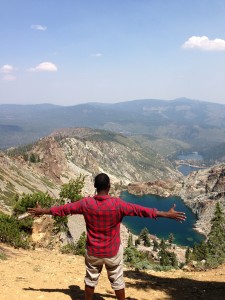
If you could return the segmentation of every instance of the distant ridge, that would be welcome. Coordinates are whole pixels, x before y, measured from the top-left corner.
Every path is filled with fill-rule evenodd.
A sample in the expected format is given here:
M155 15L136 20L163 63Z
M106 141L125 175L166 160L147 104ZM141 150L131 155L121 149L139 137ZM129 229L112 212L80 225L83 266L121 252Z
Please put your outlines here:
M155 138L175 140L187 144L189 148L195 151L201 152L225 142L225 105L185 98L185 97L172 100L148 99L133 100L115 103L104 103L92 102L70 106L62 106L50 104L22 105L0 104L0 128L1 132L0 148L4 149L10 147L33 142L59 128L87 127L91 128L108 130L130 136L135 135L150 135ZM3 130L4 126L12 126L10 132Z

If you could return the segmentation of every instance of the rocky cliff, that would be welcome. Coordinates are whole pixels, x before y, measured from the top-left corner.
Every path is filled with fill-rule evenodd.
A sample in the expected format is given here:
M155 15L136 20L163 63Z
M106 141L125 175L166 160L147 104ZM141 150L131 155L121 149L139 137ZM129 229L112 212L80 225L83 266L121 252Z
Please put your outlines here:
M132 139L123 135L107 131L87 128L75 128L73 129L63 129L55 132L51 135L56 138L61 148L65 154L66 159L77 166L88 171L92 174L96 174L102 171L108 173L113 178L119 180L123 184L127 184L134 181L139 181L152 180L162 178L171 178L176 179L181 175L176 171L171 163L162 156L150 149L146 150L143 146Z
M183 183L182 187L180 190L179 195L198 217L198 220L196 224L196 229L206 234L210 231L210 222L214 214L214 210L216 202L220 202L222 208L225 210L225 164L220 164L204 170L203 170L190 173Z
M155 152L146 149L136 142L129 138L122 135L102 130L96 130L85 128L72 128L59 130L47 137L41 139L28 148L9 149L6 153L0 153L0 207L5 208L5 204L9 206L13 205L13 198L15 194L32 193L35 191L47 191L52 196L57 197L61 185L82 174L86 175L85 189L84 192L85 195L94 193L93 184L93 177L100 172L106 172L110 176L112 183L112 193L118 193L121 187L135 181L142 181L159 179L164 177L176 180L181 175L174 168L171 163Z

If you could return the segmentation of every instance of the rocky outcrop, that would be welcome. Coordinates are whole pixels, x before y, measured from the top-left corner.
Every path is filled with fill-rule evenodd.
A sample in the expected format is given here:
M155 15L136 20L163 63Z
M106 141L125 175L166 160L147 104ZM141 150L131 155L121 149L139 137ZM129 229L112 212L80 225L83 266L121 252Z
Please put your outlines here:
M43 138L38 141L31 147L24 148L22 152L18 149L9 149L7 153L0 153L0 209L6 210L5 203L9 206L13 206L13 198L15 194L21 195L31 193L38 191L48 192L52 197L58 197L60 186L72 179L76 178L81 174L85 175L85 183L84 196L89 195L94 193L93 184L93 177L100 172L104 172L110 175L112 186L112 191L115 195L120 190L121 186L127 186L130 182L152 180L163 178L170 178L176 181L180 174L174 168L171 163L153 151L150 155L142 146L131 139L122 135L102 130L97 130L85 128L73 128L60 130L47 137ZM33 155L39 158L33 163L29 158Z
M210 231L210 222L214 214L215 206L218 201L225 210L225 164L220 164L210 168L190 173L183 183L183 187L180 191L179 195L184 201L192 210L197 216L198 220L196 224L196 229L206 234Z
M182 186L182 182L179 180L175 181L169 180L156 180L151 182L152 181L141 183L138 182L134 183L130 183L128 186L128 192L132 194L138 195L151 194L158 195L162 197L169 197L169 196L178 194Z
M5 211L10 211L10 207L14 204L13 199L16 194L21 195L24 193L29 194L40 191L47 192L52 196L57 196L59 189L57 184L50 178L46 177L43 173L35 171L32 164L25 162L21 157L13 158L1 153L0 158L0 207Z
M133 140L122 135L106 131L87 128L73 128L71 129L62 129L52 134L59 143L64 153L67 160L78 167L87 171L92 174L96 174L100 172L105 172L110 175L111 178L125 185L129 184L130 182L152 180L163 178L173 178L174 180L180 176L179 172L176 171L170 162L155 152L151 153Z

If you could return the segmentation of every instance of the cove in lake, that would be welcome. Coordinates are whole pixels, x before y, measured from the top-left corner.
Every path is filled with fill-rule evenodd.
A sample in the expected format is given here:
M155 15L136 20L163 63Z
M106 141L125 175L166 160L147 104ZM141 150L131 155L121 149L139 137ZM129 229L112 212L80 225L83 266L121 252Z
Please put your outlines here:
M180 172L185 176L189 175L191 172L200 170L201 168L191 166L187 165L179 165L178 170Z
M186 162L191 161L191 162L196 161L196 163L203 160L203 157L197 152L191 152L193 153L183 154L178 155L178 158L179 160L188 161ZM187 165L181 165L183 164L179 165L178 170L185 176L190 175L188 174L194 171L200 170L200 168Z
M172 197L164 198L159 196L153 195L148 195L138 196L130 194L126 191L122 192L120 196L124 201L140 205L147 207L157 208L159 210L168 211L172 207L175 202L176 206L176 210L185 212L187 217L186 221L182 223L176 221L171 219L162 218L158 218L157 220L147 218L133 217L126 217L123 219L123 223L130 231L132 234L139 235L142 229L146 227L149 231L150 234L155 235L160 238L168 239L170 233L174 233L173 234L175 238L174 243L185 246L193 247L195 243L199 243L206 238L193 229L194 225L196 221L196 216L192 213L191 209L186 206L180 197Z

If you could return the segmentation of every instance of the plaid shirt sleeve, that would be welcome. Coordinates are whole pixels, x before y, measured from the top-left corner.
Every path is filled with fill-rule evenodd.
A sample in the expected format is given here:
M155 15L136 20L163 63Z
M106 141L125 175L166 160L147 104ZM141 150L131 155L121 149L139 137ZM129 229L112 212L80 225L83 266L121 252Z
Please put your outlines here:
M75 214L82 214L83 212L83 199L80 200L76 202L65 204L66 205L56 206L51 208L51 214L54 216L61 216L59 217Z
M120 208L122 212L123 216L132 216L145 217L157 219L157 209L155 208L149 208L135 204L130 203L126 202L121 199L120 200Z

